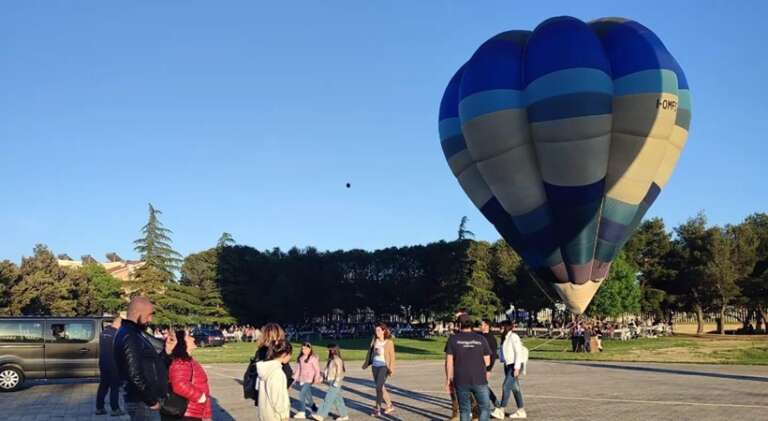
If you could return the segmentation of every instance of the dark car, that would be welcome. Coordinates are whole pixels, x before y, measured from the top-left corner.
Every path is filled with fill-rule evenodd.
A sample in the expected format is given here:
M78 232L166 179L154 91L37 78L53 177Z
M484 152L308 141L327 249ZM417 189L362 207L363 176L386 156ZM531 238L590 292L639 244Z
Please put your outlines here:
M98 376L99 338L105 318L94 317L0 317L0 391L12 391L17 389L28 379L77 378Z
M212 346L222 346L225 342L224 336L220 330L214 329L201 328L197 328L192 331L192 335L195 340L196 344L201 347Z

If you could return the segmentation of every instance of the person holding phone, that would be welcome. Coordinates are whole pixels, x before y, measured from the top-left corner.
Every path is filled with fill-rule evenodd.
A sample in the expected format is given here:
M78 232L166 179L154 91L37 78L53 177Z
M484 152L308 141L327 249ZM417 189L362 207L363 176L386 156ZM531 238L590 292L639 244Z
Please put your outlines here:
M146 333L147 326L152 322L154 308L148 297L138 296L132 299L128 306L127 317L123 320L114 340L114 356L120 379L126 386L125 402L127 411L132 421L145 421L155 417L154 412L160 410L160 401L167 396L169 390L168 370L171 360L170 355L178 342L172 331L164 342L157 339Z

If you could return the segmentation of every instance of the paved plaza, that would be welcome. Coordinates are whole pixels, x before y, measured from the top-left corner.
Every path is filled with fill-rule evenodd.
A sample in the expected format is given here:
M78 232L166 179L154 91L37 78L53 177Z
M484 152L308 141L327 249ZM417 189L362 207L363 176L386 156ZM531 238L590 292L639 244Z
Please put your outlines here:
M523 385L529 420L605 420L616 421L651 420L768 420L768 367L749 366L532 361ZM128 420L124 418L93 415L96 384L92 381L54 381L50 382L35 382L19 392L0 394L0 420ZM440 361L401 362L389 388L398 410L385 420L446 420L450 415L450 400L442 389L443 367ZM243 400L240 378L245 365L231 364L206 365L215 401L214 420L257 420L256 411L251 402ZM369 373L361 370L358 362L349 362L344 391L352 420L374 419L368 416L375 394ZM500 370L496 370L492 383L495 391L500 394ZM315 396L319 398L325 393L321 388Z

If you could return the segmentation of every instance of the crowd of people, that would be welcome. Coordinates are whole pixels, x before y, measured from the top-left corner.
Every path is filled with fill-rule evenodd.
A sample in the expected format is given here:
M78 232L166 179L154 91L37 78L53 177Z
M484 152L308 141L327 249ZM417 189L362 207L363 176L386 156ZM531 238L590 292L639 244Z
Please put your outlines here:
M197 346L193 337L187 329L149 329L153 314L153 304L146 297L136 297L129 303L126 319L115 318L112 325L104 328L100 338L100 361L101 378L96 400L97 414L106 414L105 401L108 394L112 415L124 415L119 403L120 389L125 391L125 410L132 420L176 420L199 421L212 419L212 397L205 368L193 358ZM328 353L323 364L309 341L303 343L292 367L293 346L286 330L273 322L257 329L249 326L233 326L225 329L237 337L255 339L255 353L243 377L244 397L253 400L261 421L282 421L291 418L290 388L296 387L299 397L293 418L324 421L335 408L336 420L345 421L349 419L342 386L347 368L340 347L334 343L327 346ZM499 345L490 320L485 320L477 327L465 312L457 313L456 329L447 342L445 349L446 390L451 394L454 420L470 421L473 415L481 421L508 416L514 419L526 418L519 378L527 362L527 352L511 322L503 322ZM392 414L396 409L386 386L396 370L396 356L393 332L385 323L375 323L372 330L370 345L362 369L370 369L376 397L370 414L375 417ZM494 394L489 384L490 374L497 361L505 366L501 398ZM327 385L325 396L318 406L314 399L314 390L321 382ZM518 408L509 415L504 411L512 396Z

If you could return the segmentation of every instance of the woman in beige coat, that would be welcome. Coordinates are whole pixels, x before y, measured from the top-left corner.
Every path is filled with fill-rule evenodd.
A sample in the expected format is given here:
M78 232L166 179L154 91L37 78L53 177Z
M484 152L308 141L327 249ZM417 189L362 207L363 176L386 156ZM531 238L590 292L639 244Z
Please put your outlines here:
M388 327L383 323L377 323L368 353L362 369L372 368L373 377L376 387L376 405L372 414L377 417L382 413L389 414L395 410L389 394L385 388L385 384L388 378L394 374L395 360L395 349L392 335Z

